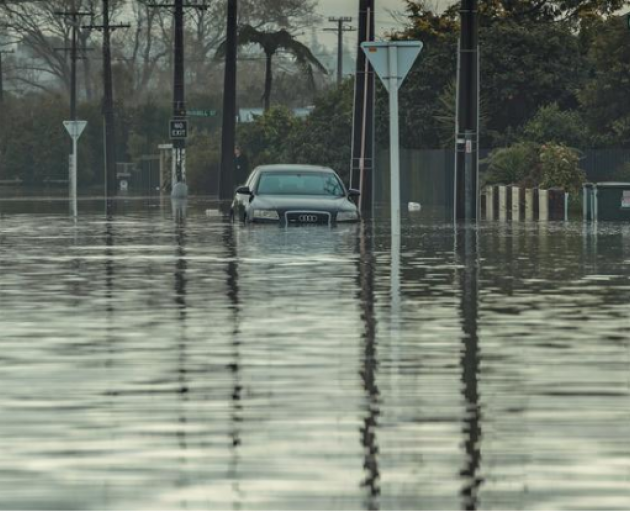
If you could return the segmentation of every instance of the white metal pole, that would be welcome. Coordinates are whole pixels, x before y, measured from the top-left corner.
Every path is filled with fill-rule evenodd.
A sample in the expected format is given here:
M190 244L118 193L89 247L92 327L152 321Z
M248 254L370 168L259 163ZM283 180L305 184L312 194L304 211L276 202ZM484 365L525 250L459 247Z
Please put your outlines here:
M400 170L399 125L398 86L397 46L393 44L389 46L389 89L390 123L390 158L391 214L391 225L392 235L400 235L401 228L400 193Z
M77 200L77 154L78 138L75 133L73 137L73 148L72 165L70 181L71 181L71 191L72 211L72 215L76 217L78 215Z
M177 182L177 149L175 148L175 144L173 144L171 151L172 158L171 159L172 174L171 175L171 195L175 189L175 186Z

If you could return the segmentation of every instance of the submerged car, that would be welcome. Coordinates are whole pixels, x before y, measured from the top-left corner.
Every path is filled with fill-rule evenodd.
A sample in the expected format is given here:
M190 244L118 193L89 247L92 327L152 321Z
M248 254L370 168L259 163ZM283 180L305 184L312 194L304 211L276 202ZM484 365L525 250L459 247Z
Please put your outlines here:
M352 200L360 195L358 191L346 188L336 172L326 167L302 165L271 165L258 167L252 172L245 185L237 188L231 210L232 218L251 223L316 224L328 224L358 221L360 217L358 209Z

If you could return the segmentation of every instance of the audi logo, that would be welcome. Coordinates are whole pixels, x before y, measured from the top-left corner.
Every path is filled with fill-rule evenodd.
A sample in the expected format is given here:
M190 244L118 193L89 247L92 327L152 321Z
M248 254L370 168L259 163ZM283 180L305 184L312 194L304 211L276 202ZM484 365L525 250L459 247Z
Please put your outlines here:
M308 222L317 222L318 218L316 215L300 215L299 217L299 221L307 223Z

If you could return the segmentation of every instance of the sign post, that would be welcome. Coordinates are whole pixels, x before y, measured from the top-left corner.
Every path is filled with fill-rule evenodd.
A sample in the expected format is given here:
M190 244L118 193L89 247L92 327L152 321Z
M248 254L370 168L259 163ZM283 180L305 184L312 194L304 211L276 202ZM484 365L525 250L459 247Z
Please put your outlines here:
M185 179L185 173L186 151L185 142L188 135L188 123L187 119L173 118L169 124L169 129L170 137L173 142L172 160L173 182L171 193L171 197L182 199L187 197L188 193L188 188Z
M71 160L69 176L70 189L71 209L72 214L75 218L78 214L77 201L77 155L78 141L87 124L87 121L64 121L64 127L72 139L73 143L73 150Z
M400 219L401 215L400 200L400 153L399 130L399 111L398 92L403 82L424 46L420 41L407 41L405 42L363 42L361 46L372 66L384 85L389 94L390 120L390 165L391 201L391 221L392 235L400 235Z

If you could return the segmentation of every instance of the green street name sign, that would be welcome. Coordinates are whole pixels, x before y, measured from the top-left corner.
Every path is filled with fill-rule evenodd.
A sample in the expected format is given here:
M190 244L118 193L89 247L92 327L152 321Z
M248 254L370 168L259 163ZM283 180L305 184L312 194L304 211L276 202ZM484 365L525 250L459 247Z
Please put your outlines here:
M188 116L199 117L214 117L218 114L216 110L187 110L187 114Z

